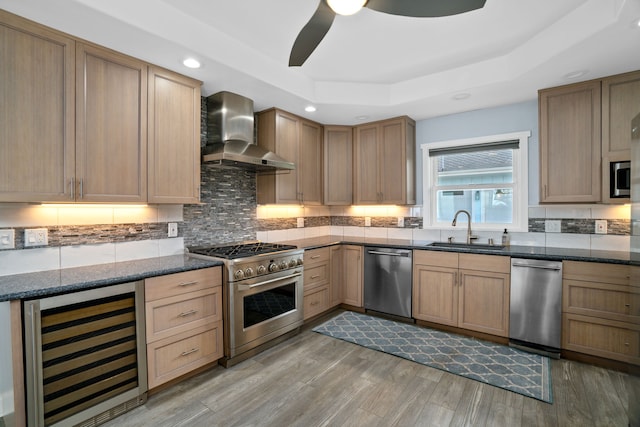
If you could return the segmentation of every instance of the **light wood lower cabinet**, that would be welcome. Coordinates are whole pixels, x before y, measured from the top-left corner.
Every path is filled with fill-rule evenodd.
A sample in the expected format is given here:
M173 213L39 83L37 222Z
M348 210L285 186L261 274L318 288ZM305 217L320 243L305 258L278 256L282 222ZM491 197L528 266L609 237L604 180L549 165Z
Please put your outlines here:
M414 254L412 316L417 319L471 330L503 337L508 337L510 275L510 258L503 256L452 253L415 250Z
M145 295L146 329L149 390L217 360L223 356L222 277L221 266L145 279Z
M342 249L343 253L343 263L342 286L343 296L342 300L344 304L356 307L363 307L363 247L355 245L343 245Z
M329 282L331 277L330 254L330 247L324 247L305 251L304 258L304 290L303 307L304 319L306 320L321 313L329 308Z
M640 287L632 284L631 277L632 266L598 263L563 261L563 316L562 348L567 350L640 365Z

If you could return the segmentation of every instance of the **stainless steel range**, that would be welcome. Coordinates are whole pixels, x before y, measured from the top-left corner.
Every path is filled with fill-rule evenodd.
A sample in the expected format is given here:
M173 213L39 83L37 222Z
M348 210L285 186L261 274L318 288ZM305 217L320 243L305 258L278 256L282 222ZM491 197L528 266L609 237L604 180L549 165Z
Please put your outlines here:
M236 244L222 246L188 247L189 256L211 259L216 259L224 262L223 278L224 321L225 366L230 365L229 360L298 328L303 324L303 250L290 245L255 242L244 242Z

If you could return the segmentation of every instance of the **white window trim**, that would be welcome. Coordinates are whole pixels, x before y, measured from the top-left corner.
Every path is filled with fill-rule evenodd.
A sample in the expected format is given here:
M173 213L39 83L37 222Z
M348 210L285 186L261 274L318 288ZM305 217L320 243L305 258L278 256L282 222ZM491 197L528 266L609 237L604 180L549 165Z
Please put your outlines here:
M509 231L528 232L528 140L531 135L530 131L517 132L454 140L448 140L421 144L423 164L423 229L455 229L449 225L436 222L436 194L434 187L436 176L429 153L429 149L480 144L519 139L519 148L514 150L513 159L514 165L518 165L514 174L513 191L517 200L514 206L513 223L507 227ZM485 224L473 223L474 230L495 231L502 231L505 226L497 224Z

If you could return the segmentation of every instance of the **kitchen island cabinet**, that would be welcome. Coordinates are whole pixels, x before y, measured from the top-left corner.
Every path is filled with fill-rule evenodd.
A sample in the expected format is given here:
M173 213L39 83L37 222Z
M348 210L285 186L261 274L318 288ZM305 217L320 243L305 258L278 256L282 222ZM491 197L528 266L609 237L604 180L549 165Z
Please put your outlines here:
M631 266L599 263L589 263L573 261L563 261L563 318L562 349L585 354L640 365L640 284L631 283Z
M201 112L200 90L201 82L155 66L150 66L148 76L148 203L166 203L187 204L198 203L200 199L200 134Z
M505 338L508 334L510 280L510 258L503 256L457 253L437 252L414 250L412 317L424 321L442 324Z
M322 166L323 148L322 144L323 132L321 125L278 109L268 109L257 114L257 144L294 163L297 168L293 170L260 172L257 177L257 204L289 204L322 205Z
M392 119L360 125L355 128L354 155L354 204L393 204L406 205L415 204L415 121L406 116Z
M151 389L215 361L223 357L222 292L222 274L221 267L210 268L150 278L145 280L145 300L148 371L148 384Z

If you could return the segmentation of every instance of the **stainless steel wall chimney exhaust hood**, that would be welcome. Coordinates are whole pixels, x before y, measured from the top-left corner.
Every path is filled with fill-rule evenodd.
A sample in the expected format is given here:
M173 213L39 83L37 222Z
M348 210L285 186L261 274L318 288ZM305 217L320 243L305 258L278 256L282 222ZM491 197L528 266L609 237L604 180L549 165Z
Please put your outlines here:
M223 91L212 95L207 98L207 143L202 151L202 163L261 171L284 169L295 169L295 164L259 146L254 143L254 121L253 100L234 93Z

